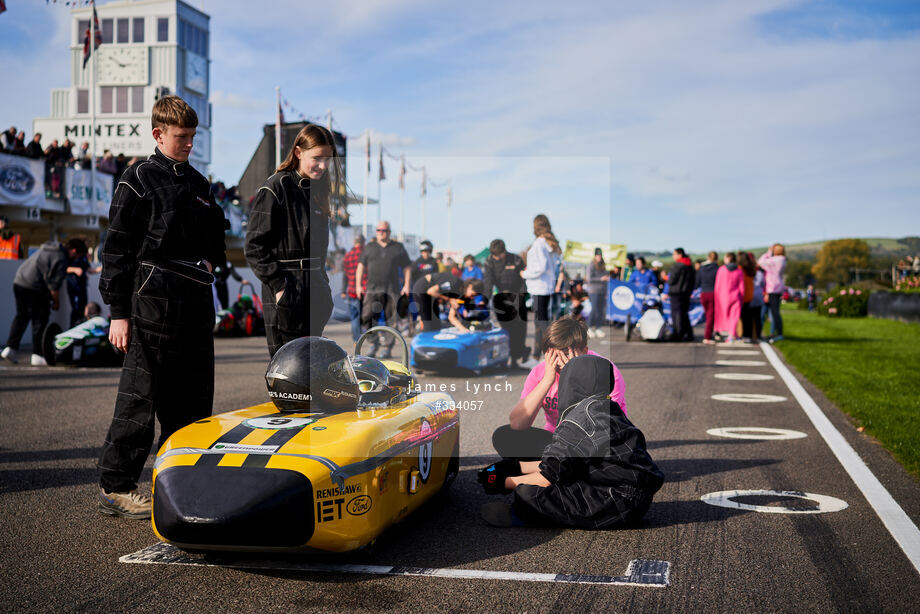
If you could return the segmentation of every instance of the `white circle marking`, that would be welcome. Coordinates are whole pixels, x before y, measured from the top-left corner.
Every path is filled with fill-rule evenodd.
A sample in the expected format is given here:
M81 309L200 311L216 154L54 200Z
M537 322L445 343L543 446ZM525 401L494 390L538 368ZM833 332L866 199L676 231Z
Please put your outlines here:
M753 490L733 490L709 493L701 497L701 501L713 506L767 513L810 514L840 511L848 507L846 502L833 497L797 491ZM788 497L814 501L818 503L817 508L808 510L797 510L786 508L740 503L732 499L745 496L765 496Z
M723 427L721 428L714 428L707 430L707 434L719 437L752 440L790 440L808 437L806 434L798 431L791 430L759 427Z
M718 354L724 355L745 356L758 355L762 355L761 351L755 350L719 350Z
M715 400L746 403L761 403L778 402L787 401L786 397L774 395L747 393L727 393L711 395L711 398Z
M756 381L770 380L775 379L773 375L766 374L746 373L717 373L713 376L718 379L731 380Z
M726 366L765 366L766 362L762 361L748 360L719 360L715 362L717 365Z

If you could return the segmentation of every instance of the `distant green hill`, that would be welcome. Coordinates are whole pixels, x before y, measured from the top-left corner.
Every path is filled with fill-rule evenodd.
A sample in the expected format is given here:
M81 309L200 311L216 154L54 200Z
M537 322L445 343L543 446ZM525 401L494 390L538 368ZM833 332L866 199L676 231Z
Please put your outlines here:
M892 258L898 258L903 256L920 254L920 236L909 236L900 239L886 238L860 238L868 243L873 258L883 257ZM815 241L806 243L784 244L789 259L800 260L814 260L826 241ZM656 259L668 265L672 262L671 251L653 252L645 252L639 251L635 254L644 256L649 261ZM769 246L737 248L752 252L755 256L759 256L765 252ZM694 254L690 258L694 260L707 257L705 253Z

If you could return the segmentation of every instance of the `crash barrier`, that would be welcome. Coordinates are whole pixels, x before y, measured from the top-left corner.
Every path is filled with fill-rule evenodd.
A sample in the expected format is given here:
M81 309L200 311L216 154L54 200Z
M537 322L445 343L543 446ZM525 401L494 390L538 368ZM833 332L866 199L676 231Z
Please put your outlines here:
M0 260L0 347L5 346L12 320L15 315L15 304L12 288L16 271L23 261L19 260ZM52 311L49 322L56 322L64 331L70 328L69 322L70 310L65 282L61 290L60 301L60 308L56 311ZM87 279L88 301L99 303L102 308L102 315L108 317L109 313L108 306L103 304L98 288L99 274L90 274ZM249 267L234 269L242 278L253 284L255 294L259 295L261 291L261 284ZM228 281L228 295L233 298L239 294L240 282L231 277ZM22 348L31 347L31 324L22 338ZM339 276L338 281L339 286L331 286L340 289L341 280ZM338 292L332 292L337 297Z
M868 315L874 317L901 321L911 323L920 323L920 293L898 293L881 291L872 293L869 298L868 307Z

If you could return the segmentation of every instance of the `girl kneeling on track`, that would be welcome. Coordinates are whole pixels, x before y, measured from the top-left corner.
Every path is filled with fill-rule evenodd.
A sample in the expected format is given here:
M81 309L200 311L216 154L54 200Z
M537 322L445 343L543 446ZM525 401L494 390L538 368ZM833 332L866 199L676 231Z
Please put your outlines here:
M501 457L521 460L535 460L540 458L545 447L550 443L559 418L559 372L573 358L583 355L599 356L588 348L588 337L586 324L567 315L552 323L543 337L543 352L544 360L536 365L527 376L520 399L510 412L509 424L498 428L492 435L493 446ZM614 384L610 396L626 415L625 384L619 371L611 361L614 375ZM541 408L545 417L545 425L543 429L532 427Z
M489 466L479 472L478 478L487 494L503 494L513 491L514 503L487 503L482 508L482 517L488 524L501 527L529 525L538 526L566 526L590 529L605 529L635 524L642 519L665 478L647 452L644 436L608 396L615 387L614 366L603 357L583 355L571 359L560 372L559 399L563 408L558 425L540 461L523 462L507 459Z

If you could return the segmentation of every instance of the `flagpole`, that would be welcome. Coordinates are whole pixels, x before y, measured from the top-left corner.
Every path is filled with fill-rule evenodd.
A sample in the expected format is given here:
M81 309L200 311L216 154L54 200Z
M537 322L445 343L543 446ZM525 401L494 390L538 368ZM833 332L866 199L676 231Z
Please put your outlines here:
M447 224L448 246L448 250L452 252L452 227L451 223L452 187L452 180L448 179L447 196Z
M404 154L401 154L400 159L401 166L400 171L400 235L399 233L401 243L405 240L404 230L405 196L405 161Z
M281 164L281 103L280 86L276 86L276 111L275 134L275 168L279 167Z
M93 1L91 4L89 50L91 54L90 83L91 135L92 133L91 174L91 186L90 190L93 214L95 214L97 208L96 191L96 101L96 60L95 37L95 5Z
M370 159L370 133L369 129L365 129L365 153L363 201L363 215L362 230L366 238L367 236L367 218L368 196L368 190Z
M422 178L421 201L421 229L420 238L424 239L426 237L425 232L425 208L427 188L426 184L427 180L426 175L426 170L425 166L422 166Z
M380 174L380 169L378 169L377 194L378 207L378 211L377 222L379 223L382 219L382 205L381 192L382 180ZM382 143L378 144L379 154L379 164L382 169L383 162L383 148Z

